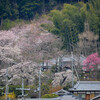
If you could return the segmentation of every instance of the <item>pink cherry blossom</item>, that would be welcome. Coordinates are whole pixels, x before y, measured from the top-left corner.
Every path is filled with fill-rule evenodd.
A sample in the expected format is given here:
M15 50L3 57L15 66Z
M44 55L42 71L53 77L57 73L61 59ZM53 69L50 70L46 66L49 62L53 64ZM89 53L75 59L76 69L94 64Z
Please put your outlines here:
M90 55L83 61L83 70L92 70L96 67L98 67L96 66L100 64L100 58L98 53L94 53Z

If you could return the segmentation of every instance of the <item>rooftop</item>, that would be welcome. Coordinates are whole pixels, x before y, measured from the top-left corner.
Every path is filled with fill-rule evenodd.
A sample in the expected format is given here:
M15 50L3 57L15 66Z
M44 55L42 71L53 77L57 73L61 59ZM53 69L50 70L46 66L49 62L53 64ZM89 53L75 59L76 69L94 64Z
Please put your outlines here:
M100 91L100 81L78 81L74 87L68 90L71 91Z
M27 99L29 98L26 99L25 97L25 100L83 100L79 98L72 95L65 95L57 98L39 98ZM17 100L21 100L23 99L19 99Z
M53 93L54 94L61 95L65 95L69 94L69 92L63 89L60 90Z

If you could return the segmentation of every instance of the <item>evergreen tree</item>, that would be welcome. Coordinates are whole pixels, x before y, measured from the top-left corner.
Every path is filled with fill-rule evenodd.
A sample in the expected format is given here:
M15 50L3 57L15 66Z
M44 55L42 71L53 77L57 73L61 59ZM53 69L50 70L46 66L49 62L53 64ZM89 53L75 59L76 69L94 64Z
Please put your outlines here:
M11 14L11 10L10 7L11 9L9 0L0 0L0 23L2 27L3 19L9 18Z

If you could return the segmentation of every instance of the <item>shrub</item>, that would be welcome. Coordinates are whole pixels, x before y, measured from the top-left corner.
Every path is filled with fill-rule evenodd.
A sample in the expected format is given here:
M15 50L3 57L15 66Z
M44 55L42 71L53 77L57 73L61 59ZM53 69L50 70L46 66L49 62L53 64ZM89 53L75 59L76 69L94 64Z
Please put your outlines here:
M54 27L53 26L52 24L48 24L42 23L43 24L39 25L50 32L52 31L50 30Z
M13 27L14 27L19 24L29 24L31 22L27 20L25 20L17 19L13 21L8 19L5 19L3 22L2 27L1 25L0 30L8 30Z
M41 97L43 98L55 98L59 96L55 94L54 94L46 94Z
M4 21L1 28L3 30L7 30L13 27L13 25L14 27L16 23L15 22L8 19L4 20Z
M50 32L56 35L59 35L60 34L60 30L56 28L52 28L51 27Z
M60 90L64 87L60 86L56 86L58 87L51 87L49 91L49 93L52 93Z
M16 88L20 88L22 86L16 85L9 85L9 92L12 92L10 93L14 92L17 98L20 94L21 96L21 91L17 90L16 89Z
M15 93L13 92L9 94L8 95L7 97L13 99L16 97ZM3 94L5 95L1 97L1 99L5 99L6 97L6 94Z

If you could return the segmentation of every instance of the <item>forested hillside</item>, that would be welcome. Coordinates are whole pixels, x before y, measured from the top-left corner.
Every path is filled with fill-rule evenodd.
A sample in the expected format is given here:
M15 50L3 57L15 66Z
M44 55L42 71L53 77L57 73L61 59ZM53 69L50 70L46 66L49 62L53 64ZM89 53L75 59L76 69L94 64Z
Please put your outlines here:
M73 79L72 78L72 72L76 73L74 78L74 82L75 81L80 78L82 80L100 80L100 71L99 67L100 63L100 0L0 0L0 81L0 85L5 86L5 84L2 80L7 76L10 84L17 85L21 83L21 79L24 78L25 85L33 85L34 90L38 89L38 82L39 72L41 75L41 96L50 92L51 90L53 92L51 87L56 86L52 89L57 89L62 86L70 87L70 83ZM29 94L33 97L38 97L33 92L33 88ZM71 71L72 67L74 67L75 71ZM89 71L89 75L83 72ZM8 76L6 75L8 70ZM40 73L42 69L42 74ZM83 77L86 76L86 78Z
M100 41L100 0L90 0L90 1L86 3L82 2L76 3L72 5L73 4L64 4L64 8L63 9L59 11L60 10L52 10L50 14L49 14L51 17L54 24L54 27L49 30L50 31L55 34L61 36L64 43L64 46L63 47L70 50L73 49L72 46L70 48L70 44L77 44L80 40L81 42L85 40L86 40L86 43L88 43L89 39L88 39L90 36L91 40L90 38L91 43L92 43L99 41ZM86 32L87 31L91 31L87 33L82 38L82 34L80 38L80 35L84 32L82 31ZM92 35L91 37L90 35L94 34L93 38L94 37L96 36L94 35L98 35L99 38L95 39L92 39ZM85 43L84 46L86 45Z
M3 20L8 19L12 20L21 19L28 20L32 19L37 15L39 14L40 15L44 13L47 13L51 10L55 8L60 9L61 9L61 5L63 5L65 3L76 3L80 1L82 1L86 2L88 0L0 0L0 22L1 26L3 24Z
M47 26L43 24L40 26L46 27L47 30L61 37L64 43L63 48L65 48L68 50L72 50L73 48L68 44L76 44L79 42L80 42L79 34L80 34L84 31L85 27L84 28L84 23L88 23L89 25L89 31L95 32L93 34L100 36L100 0L0 0L0 29L4 29L8 30L10 28L23 21L29 21L29 22L34 19L38 19L44 14L46 14L46 16L50 16L49 20L52 20L54 25L55 26L50 27L50 25L47 25ZM99 43L100 39L99 37L97 40L96 38L96 42L98 41Z

